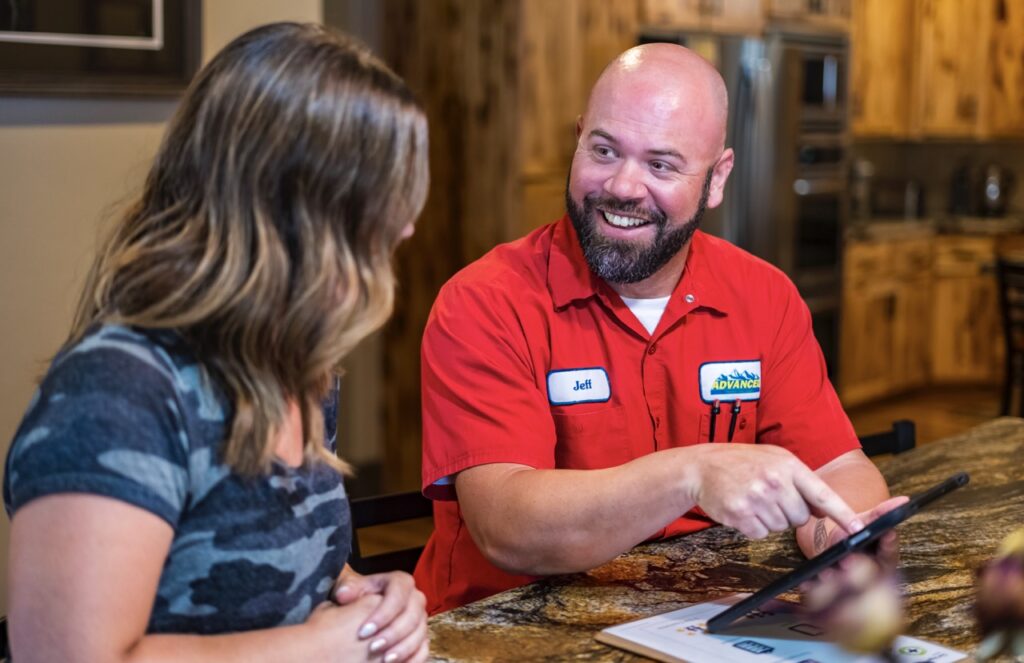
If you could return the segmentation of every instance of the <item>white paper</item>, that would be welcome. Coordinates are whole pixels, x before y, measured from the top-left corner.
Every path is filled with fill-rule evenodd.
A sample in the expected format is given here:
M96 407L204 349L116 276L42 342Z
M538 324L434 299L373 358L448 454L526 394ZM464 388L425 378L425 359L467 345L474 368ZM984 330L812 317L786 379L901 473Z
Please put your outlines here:
M763 608L739 620L724 633L708 634L705 630L707 620L748 595L737 594L656 616L608 628L601 632L628 640L641 646L661 652L674 659L688 663L874 663L882 658L849 653L833 643L824 641L821 629L805 621L795 610L795 604L778 601L770 601ZM892 649L900 663L949 663L967 658L964 653L908 636L898 636Z

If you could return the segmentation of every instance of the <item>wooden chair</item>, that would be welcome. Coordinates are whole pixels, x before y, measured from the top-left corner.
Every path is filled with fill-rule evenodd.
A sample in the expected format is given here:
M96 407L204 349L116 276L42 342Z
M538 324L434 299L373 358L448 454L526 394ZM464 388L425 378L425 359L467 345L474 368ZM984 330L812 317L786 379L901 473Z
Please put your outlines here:
M909 420L898 420L893 423L891 430L861 437L860 441L864 452L868 457L884 454L898 454L913 449L916 443L916 431L915 424Z
M358 537L359 529L432 516L433 502L417 491L400 493L355 499L351 500L352 526L352 551L348 562L353 569L362 574L369 574L397 570L412 572L423 550L423 546L416 546L374 555L365 556L361 553Z
M1024 259L1011 260L1006 258L999 258L996 267L1005 349L1005 372L1002 392L1001 415L1024 416L1024 357Z

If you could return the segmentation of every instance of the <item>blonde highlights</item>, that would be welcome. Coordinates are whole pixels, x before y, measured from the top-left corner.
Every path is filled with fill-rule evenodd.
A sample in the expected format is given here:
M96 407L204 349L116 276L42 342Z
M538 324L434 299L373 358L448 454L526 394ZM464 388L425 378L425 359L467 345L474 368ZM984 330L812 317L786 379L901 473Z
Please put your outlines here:
M274 454L274 434L283 424L289 399L297 402L302 415L305 460L323 459L344 472L345 464L324 449L320 403L343 356L391 315L395 280L390 260L404 230L420 212L428 190L426 119L402 81L361 46L320 26L280 23L258 28L234 40L196 76L170 126L139 198L120 221L93 265L69 339L72 343L98 322L178 331L210 373L225 387L235 407L222 459L242 475L267 471Z

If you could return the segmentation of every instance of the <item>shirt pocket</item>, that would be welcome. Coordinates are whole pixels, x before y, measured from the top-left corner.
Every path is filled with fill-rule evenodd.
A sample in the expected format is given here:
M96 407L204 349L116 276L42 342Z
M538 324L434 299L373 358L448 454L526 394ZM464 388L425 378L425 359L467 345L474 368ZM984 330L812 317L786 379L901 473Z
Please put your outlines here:
M720 402L721 411L715 417L714 439L711 439L711 404L705 404L703 413L700 418L698 437L698 443L716 442L724 443L729 441L728 433L732 416L733 402ZM731 443L756 443L758 401L741 401L740 411L736 417L736 423Z
M552 413L557 436L555 452L556 467L566 469L599 469L620 465L632 459L627 432L627 423L623 406L611 406L587 411L575 411L570 407Z

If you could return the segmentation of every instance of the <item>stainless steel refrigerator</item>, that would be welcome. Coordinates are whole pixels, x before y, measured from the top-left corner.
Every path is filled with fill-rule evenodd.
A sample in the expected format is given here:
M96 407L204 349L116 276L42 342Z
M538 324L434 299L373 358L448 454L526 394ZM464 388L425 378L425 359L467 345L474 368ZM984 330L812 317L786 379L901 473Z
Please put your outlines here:
M848 43L845 35L825 32L803 32L775 29L758 38L700 33L645 32L640 42L667 41L691 47L716 65L727 84L730 104L727 145L735 150L736 159L723 204L706 215L702 229L724 238L780 267L793 279L811 310L814 328L833 379L837 370L842 238L847 210L847 87Z

